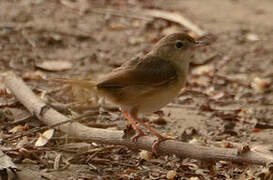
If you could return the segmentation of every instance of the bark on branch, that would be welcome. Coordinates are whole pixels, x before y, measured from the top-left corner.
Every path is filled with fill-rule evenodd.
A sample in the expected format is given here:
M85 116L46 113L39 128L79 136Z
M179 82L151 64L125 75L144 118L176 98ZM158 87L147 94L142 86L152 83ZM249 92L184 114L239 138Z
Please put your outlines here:
M242 163L247 163L264 165L273 162L273 156L270 154L266 154L258 152L249 151L241 153L238 153L238 149L219 148L211 147L206 147L180 142L176 140L168 140L160 143L158 150L160 154L175 154L180 157L185 157L202 160L214 161L223 160ZM68 134L68 135L82 139L88 139L95 142L103 144L108 144L123 145L131 148L144 149L150 151L155 138L147 136L140 137L136 143L130 142L130 139L123 138L123 132L96 128L91 128L76 122L61 125L57 129ZM22 80L13 73L8 73L5 78L6 85L21 103L40 120L47 125L54 125L54 124L69 120L68 118L48 106L36 96L26 84Z

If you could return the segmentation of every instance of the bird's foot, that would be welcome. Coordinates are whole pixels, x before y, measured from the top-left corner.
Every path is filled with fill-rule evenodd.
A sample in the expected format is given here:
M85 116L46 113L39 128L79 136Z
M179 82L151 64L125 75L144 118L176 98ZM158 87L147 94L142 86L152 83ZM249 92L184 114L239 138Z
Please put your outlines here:
M146 136L148 135L143 132L144 131L139 131L131 138L131 142L135 142L133 143L137 142L137 139L142 136Z
M158 155L159 154L158 149L161 142L168 140L174 140L172 138L168 138L160 135L158 136L157 137L157 138L154 142L152 146L152 152L156 155Z

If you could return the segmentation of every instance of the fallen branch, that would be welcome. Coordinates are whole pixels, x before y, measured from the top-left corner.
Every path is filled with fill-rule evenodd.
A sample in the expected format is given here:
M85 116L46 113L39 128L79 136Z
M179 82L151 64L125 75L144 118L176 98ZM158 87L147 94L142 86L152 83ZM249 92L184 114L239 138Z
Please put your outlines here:
M266 165L273 161L273 156L271 155L258 152L254 152L250 150L239 153L237 149L206 147L180 142L176 140L168 140L160 143L158 150L159 154L175 154L180 157L187 157L201 160L214 161L223 160L244 163L248 163ZM91 128L76 122L65 124L63 124L58 127L59 130L66 133L71 136L82 139L88 139L95 142L103 144L108 144L123 145L131 148L144 149L150 151L155 138L147 136L140 137L136 143L132 143L129 138L123 138L124 133L121 131L106 130L106 129ZM6 85L21 103L31 112L35 115L43 122L48 125L52 125L63 122L68 120L68 118L54 110L54 109L48 106L37 97L24 82L13 73L7 73L5 80Z

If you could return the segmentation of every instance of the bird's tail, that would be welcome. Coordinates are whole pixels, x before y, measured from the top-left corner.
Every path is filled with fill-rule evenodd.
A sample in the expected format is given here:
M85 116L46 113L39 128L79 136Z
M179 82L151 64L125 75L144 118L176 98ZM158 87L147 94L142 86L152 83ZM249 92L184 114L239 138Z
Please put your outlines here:
M76 86L89 89L93 89L96 85L96 82L95 81L87 80L79 80L75 79L63 78L50 78L52 79L48 79L48 81L55 82L63 84L67 84Z

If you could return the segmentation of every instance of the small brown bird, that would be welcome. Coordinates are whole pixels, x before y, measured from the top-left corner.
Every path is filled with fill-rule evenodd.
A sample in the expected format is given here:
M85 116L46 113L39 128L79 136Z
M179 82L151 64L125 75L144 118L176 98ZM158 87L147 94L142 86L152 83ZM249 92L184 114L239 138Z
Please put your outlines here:
M132 139L132 141L136 141L138 137L146 135L137 124L138 123L147 129L159 139L153 144L153 151L156 153L159 143L167 139L146 124L139 118L139 114L153 113L170 102L178 95L180 91L185 85L189 67L190 60L195 47L208 43L201 41L196 41L191 37L184 33L174 33L163 38L157 43L149 53L142 57L136 58L126 62L120 67L114 70L98 81L80 80L66 79L62 78L50 79L53 81L75 85L89 89L96 90L98 94L102 95L114 103L120 106L121 110L124 115L135 129L137 133Z

